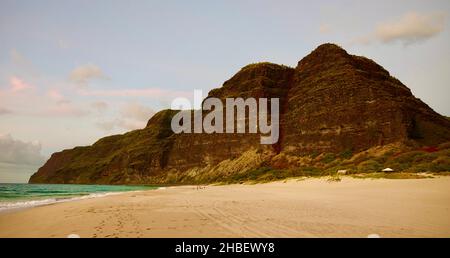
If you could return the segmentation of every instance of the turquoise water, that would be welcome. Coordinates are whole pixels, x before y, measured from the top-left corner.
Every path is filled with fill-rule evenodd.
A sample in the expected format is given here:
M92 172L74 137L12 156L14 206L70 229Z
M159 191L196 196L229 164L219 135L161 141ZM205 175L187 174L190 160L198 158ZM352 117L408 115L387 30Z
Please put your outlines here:
M117 193L123 192L155 189L158 187L146 186L121 186L99 185L67 185L45 184L6 184L0 183L0 211L9 209L35 206L80 199L100 197Z

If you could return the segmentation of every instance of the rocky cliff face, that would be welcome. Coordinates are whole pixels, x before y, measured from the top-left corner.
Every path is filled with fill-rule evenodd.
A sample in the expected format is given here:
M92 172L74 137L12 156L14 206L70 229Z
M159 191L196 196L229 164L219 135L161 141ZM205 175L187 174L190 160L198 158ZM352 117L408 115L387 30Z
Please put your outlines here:
M152 117L145 128L124 134L103 138L91 146L71 149L56 153L30 179L31 183L145 184L187 182L207 182L218 181L243 171L281 162L277 157L281 154L300 157L313 153L338 153L346 151L358 152L377 146L414 140L417 145L432 146L450 140L450 121L435 112L424 103L413 96L409 89L387 71L370 59L351 55L341 48L332 44L323 44L300 61L295 69L270 63L251 64L243 68L220 88L212 90L207 96L220 98L253 97L280 98L280 140L272 146L260 146L260 136L256 134L174 134L170 127L170 121L176 111L164 110Z
M337 152L349 149L358 151L366 149L372 146L383 145L407 139L413 139L431 145L448 138L449 126L447 122L424 103L412 95L410 90L398 80L393 77L383 68L371 60L363 57L349 55L346 51L333 44L326 44L319 47L298 63L288 96L286 112L285 134L282 143L284 149L288 148L300 152Z

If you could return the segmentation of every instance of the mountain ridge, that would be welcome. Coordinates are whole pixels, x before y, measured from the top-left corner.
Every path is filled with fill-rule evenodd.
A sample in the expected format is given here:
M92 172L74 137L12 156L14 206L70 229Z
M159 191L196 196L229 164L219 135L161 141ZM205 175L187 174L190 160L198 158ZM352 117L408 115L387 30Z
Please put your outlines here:
M174 134L170 127L170 120L177 111L163 110L150 118L145 128L118 135L102 138L91 146L75 148L56 153L30 179L30 183L69 183L132 184L210 182L220 182L241 173L267 167L294 169L305 156L317 153L342 153L348 151L355 153L378 147L401 143L420 146L434 146L450 141L450 121L413 96L410 90L381 66L367 58L348 54L345 50L334 44L327 43L320 46L298 62L295 68L265 62L247 65L225 82L222 87L210 91L207 98L216 97L220 99L241 97L268 98L280 98L280 138L277 144L266 146L259 145L259 134Z

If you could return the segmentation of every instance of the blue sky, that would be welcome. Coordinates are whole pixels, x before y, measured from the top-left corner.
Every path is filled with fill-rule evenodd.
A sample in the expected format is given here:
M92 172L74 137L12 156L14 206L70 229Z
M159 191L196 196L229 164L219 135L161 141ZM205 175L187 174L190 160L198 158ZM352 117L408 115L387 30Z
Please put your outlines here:
M372 58L411 88L414 94L423 100L439 113L450 116L450 77L449 73L450 63L449 1L209 1L50 1L0 0L0 152L0 182L22 181L48 158L51 153L74 146L91 144L100 137L142 127L153 113L163 108L168 108L172 99L179 96L190 96L195 89L209 90L220 86L243 66L249 63L267 61L293 66L316 47L324 42L334 42L344 47L348 52ZM21 167L15 171L11 168L13 164Z

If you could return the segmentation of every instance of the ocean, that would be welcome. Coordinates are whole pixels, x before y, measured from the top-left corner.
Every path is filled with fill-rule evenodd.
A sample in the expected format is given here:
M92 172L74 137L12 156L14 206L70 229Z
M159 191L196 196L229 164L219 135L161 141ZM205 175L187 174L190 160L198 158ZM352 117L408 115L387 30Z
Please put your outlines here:
M95 198L125 192L147 190L155 189L158 187L148 186L127 186L105 185L73 185L51 184L18 184L0 183L0 211L37 206L61 202L91 198Z

